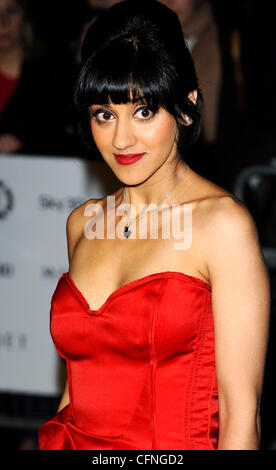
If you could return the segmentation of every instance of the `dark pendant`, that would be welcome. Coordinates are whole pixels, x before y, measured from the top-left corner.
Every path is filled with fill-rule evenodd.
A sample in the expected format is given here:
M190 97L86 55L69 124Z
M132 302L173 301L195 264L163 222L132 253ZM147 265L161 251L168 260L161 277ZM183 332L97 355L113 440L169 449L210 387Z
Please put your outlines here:
M127 225L124 229L124 237L127 238L131 235L131 231L129 229Z

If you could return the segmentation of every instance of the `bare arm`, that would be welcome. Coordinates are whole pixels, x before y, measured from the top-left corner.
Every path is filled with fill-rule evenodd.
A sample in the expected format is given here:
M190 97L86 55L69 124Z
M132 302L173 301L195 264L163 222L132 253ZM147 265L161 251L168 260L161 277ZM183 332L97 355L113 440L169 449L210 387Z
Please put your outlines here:
M208 225L210 230L207 259L212 288L212 302L215 338L215 358L218 386L219 408L219 438L218 449L238 450L242 449L255 450L259 449L261 433L260 406L269 329L270 295L269 276L261 252L255 224L248 210L243 204L228 198L220 203L217 212L209 217Z
M62 409L70 403L69 391L68 386L68 379L66 379L66 382L64 391L60 402L58 407L57 412L61 411Z
M21 148L23 144L15 135L7 133L5 134L0 134L0 153L5 153L9 154L10 153L14 153L21 149Z

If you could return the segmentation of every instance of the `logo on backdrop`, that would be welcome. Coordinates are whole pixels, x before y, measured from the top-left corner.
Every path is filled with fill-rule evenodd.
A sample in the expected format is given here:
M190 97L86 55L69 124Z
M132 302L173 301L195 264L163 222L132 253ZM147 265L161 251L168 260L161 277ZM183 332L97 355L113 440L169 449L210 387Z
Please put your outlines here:
M12 278L15 273L15 267L12 263L8 262L1 262L0 265L0 277L3 278Z
M71 210L85 202L85 198L68 196L69 197L64 198L60 198L47 194L41 194L38 198L39 203L39 207L44 210L57 210L55 211Z
M66 270L66 267L60 268L58 268L54 266L42 266L41 269L42 278L45 279L55 280L59 278Z
M7 186L3 180L0 180L0 220L4 220L8 215L9 212L11 212L14 206L14 197L11 189Z

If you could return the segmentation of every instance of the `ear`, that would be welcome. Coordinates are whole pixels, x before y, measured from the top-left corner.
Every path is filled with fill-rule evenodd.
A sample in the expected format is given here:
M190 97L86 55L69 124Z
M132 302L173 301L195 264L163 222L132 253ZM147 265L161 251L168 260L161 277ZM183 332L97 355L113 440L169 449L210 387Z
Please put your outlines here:
M183 114L182 112L182 125L186 126L190 126L193 123L193 119L187 114Z
M195 104L196 104L198 95L198 93L196 89L192 91L191 91L188 96L189 99Z
M182 114L182 120L183 118L182 124L186 126L190 126L193 122L193 120L190 116L186 114ZM189 100L193 102L196 105L198 94L197 90L196 89L192 91L188 94L188 96Z

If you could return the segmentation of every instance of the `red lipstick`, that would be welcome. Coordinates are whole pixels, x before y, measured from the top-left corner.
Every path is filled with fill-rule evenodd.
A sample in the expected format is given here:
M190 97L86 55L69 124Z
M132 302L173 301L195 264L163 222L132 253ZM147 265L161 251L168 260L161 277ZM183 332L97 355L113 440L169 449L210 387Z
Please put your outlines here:
M142 158L145 154L146 153L142 153L138 154L114 154L115 157L117 162L123 165L128 165L134 163Z

